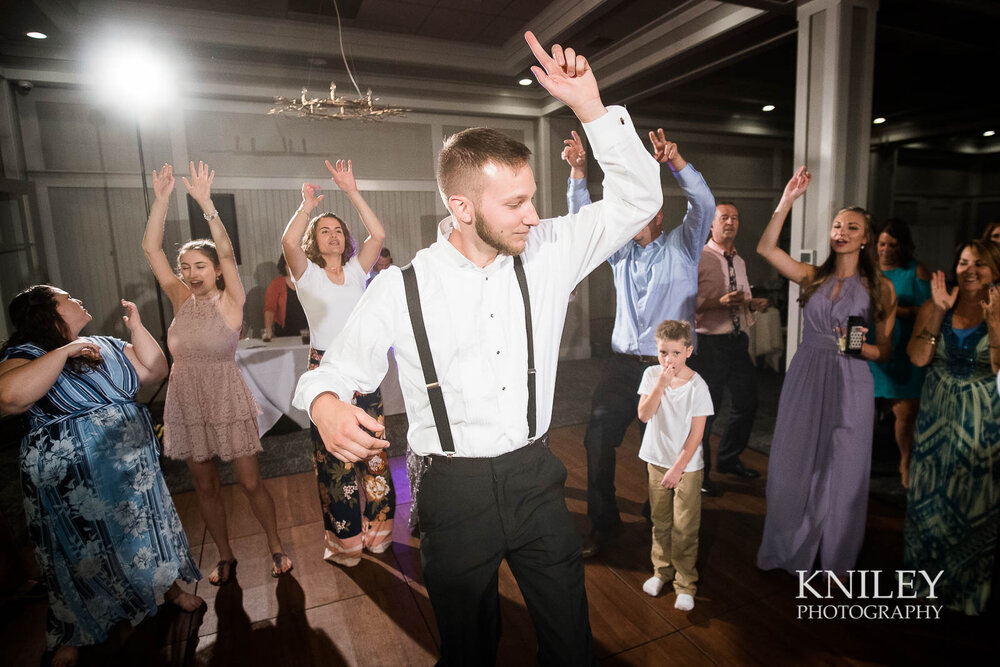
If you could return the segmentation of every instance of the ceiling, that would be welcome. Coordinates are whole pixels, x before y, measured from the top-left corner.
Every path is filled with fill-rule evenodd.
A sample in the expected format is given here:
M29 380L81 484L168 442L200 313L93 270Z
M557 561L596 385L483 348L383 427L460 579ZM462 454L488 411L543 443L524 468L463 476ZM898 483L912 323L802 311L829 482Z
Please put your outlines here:
M372 87L383 100L424 111L449 110L528 117L565 111L536 86L517 86L532 60L521 34L531 27L545 45L557 41L588 55L601 83L605 102L627 103L636 115L707 129L792 136L797 47L794 0L338 0L345 51L362 89ZM0 76L47 86L79 86L87 44L137 36L158 46L170 59L185 63L188 94L232 99L267 100L276 94L295 95L304 83L320 92L334 79L342 92L348 82L338 47L339 34L333 0L0 0L4 23L0 30ZM1000 151L1000 138L982 138L982 131L1000 123L1000 88L995 83L999 59L994 41L1000 21L1000 3L993 0L881 0L877 20L873 113L888 120L873 128L872 143L910 144L968 152ZM31 40L23 34L30 29L48 33L47 41ZM776 105L770 114L760 110L764 104Z

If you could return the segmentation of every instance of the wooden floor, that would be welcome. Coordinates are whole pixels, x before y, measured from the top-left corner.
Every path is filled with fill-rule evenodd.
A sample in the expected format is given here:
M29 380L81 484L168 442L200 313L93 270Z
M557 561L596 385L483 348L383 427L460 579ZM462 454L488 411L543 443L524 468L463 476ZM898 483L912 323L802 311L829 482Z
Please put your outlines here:
M797 580L785 573L759 571L754 564L764 519L764 479L745 484L727 476L717 477L726 493L720 498L704 498L698 565L701 581L693 612L675 611L669 585L660 598L649 598L640 587L649 574L649 532L640 513L646 494L644 465L637 459L638 435L633 427L618 454L617 491L627 530L619 542L586 563L587 588L596 652L605 665L697 665L930 664L963 657L971 664L984 664L996 631L996 616L973 619L947 613L939 620L796 620ZM126 628L105 645L84 653L81 665L324 665L432 665L438 653L435 623L422 581L417 540L411 537L405 525L410 505L400 460L393 460L399 498L393 549L380 556L367 555L358 567L346 569L322 561L322 524L312 472L267 481L276 502L282 540L295 565L293 575L276 580L269 575L270 560L262 533L238 487L225 487L234 550L239 560L235 583L216 589L204 582L191 588L207 600L207 611L190 616L166 608L134 630ZM504 627L499 662L504 665L535 664L535 643L532 626L515 582L505 565L500 578ZM38 665L43 650L44 601L28 604L0 630L0 665ZM866 541L858 568L893 570L901 567L902 512L874 502L870 505ZM567 504L582 529L586 522L586 467L582 445L584 425L555 430L551 434L552 449L568 467ZM196 557L206 574L217 559L218 551L206 533L192 493L174 497ZM749 450L743 457L748 465L764 472L767 458Z

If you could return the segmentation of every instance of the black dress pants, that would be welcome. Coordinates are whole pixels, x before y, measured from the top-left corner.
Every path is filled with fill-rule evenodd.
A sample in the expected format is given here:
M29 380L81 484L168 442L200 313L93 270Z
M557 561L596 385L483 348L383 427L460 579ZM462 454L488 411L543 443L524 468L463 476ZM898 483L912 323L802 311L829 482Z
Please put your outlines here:
M565 467L541 441L498 457L481 459L433 457L419 488L418 508L424 578L441 637L441 666L494 666L501 629L498 568L505 557L527 604L538 637L538 660L541 665L595 665L588 614L580 539L573 525L564 500Z
M718 466L724 468L733 465L746 447L751 433L758 403L756 387L756 370L748 351L749 338L744 331L735 336L728 334L714 335L698 334L698 352L690 360L689 365L702 376L708 385L717 417L722 404L723 392L728 390L731 399L732 413L720 441L717 459ZM714 416L709 416L702 441L706 476L711 469L710 446L710 435Z
M588 469L588 514L596 531L608 535L614 534L622 523L616 500L615 484L616 450L621 444L627 429L637 417L638 399L638 390L644 371L650 365L636 359L614 353L605 363L602 375L593 395L591 413L584 440L587 453ZM640 433L644 433L645 423L640 422Z

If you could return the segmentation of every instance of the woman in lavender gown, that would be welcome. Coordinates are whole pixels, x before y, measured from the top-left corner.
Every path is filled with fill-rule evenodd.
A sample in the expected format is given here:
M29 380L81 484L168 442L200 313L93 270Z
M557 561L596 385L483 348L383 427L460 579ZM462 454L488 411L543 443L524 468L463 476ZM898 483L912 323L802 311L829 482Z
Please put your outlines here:
M802 341L791 362L782 389L768 467L766 520L756 564L763 569L812 570L818 553L821 569L843 574L854 566L865 533L874 411L873 380L867 361L885 361L889 358L895 314L895 293L890 281L881 276L873 247L874 238L869 213L858 207L843 208L835 215L830 234L830 255L820 267L797 261L777 246L780 232L794 201L804 193L812 176L802 166L787 184L780 201L758 245L758 252L786 278L800 285L803 325ZM875 331L875 344L863 343L860 355L842 354L838 342L850 316L861 316Z

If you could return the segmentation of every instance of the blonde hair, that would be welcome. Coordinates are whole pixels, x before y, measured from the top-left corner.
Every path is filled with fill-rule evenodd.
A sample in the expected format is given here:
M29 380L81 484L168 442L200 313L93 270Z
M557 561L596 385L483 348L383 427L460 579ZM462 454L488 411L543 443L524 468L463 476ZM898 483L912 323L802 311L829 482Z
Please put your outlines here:
M678 341L683 343L687 347L692 346L693 335L690 323L686 321L672 320L665 320L658 325L655 336L657 340L666 341Z

